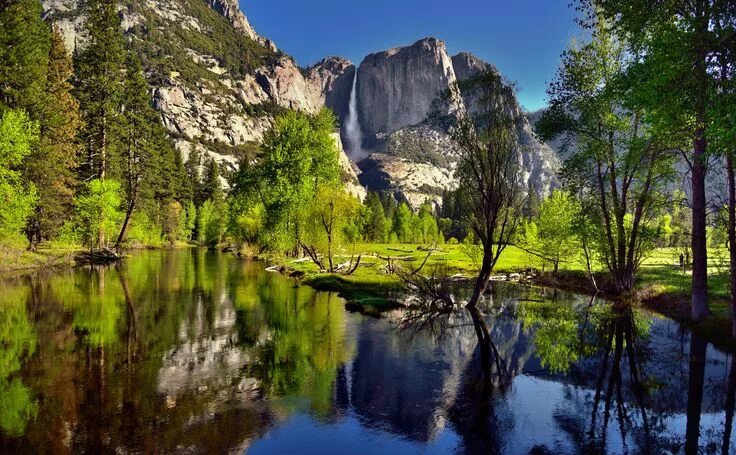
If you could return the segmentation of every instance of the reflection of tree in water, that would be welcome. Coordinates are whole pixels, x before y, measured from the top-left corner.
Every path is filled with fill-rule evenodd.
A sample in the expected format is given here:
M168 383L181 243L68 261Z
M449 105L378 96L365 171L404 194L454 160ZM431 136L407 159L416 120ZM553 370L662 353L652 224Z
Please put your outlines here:
M14 288L4 292L0 291L0 346L0 429L3 433L13 436L21 436L25 430L28 420L34 417L37 412L37 404L33 399L28 388L17 374L24 359L34 354L38 342L37 337L27 315L25 304L27 291L23 288Z
M241 338L244 344L253 347L254 360L246 368L247 374L260 380L264 394L274 398L279 397L299 396L308 399L309 405L317 414L327 416L333 412L333 396L339 367L352 357L354 348L346 336L344 302L334 294L317 292L307 286L295 286L293 282L275 274L264 274L261 270L250 269L241 280L228 280L235 285L231 291L237 311Z
M634 311L631 305L626 303L617 303L610 307L610 311L598 323L599 340L603 342L599 349L602 354L599 373L595 383L595 393L589 432L591 443L589 447L605 452L608 428L612 415L615 414L622 441L627 441L626 433L636 424L631 415L632 412L638 412L643 432L644 443L643 448L648 449L649 445L650 432L645 399L647 391L642 379L642 358L644 350L640 344L641 340L649 331L649 321L643 317L643 313ZM634 398L633 402L636 408L631 410L623 390L623 373L624 361L628 367L628 387Z
M238 286L264 279L261 265L244 263L220 254L185 250L144 253L113 268L78 269L49 277L37 277L14 285L2 284L0 296L11 298L15 305L1 305L0 335L16 344L0 346L1 447L11 452L32 453L45 448L53 453L138 452L207 451L221 453L240 448L263 433L275 419L267 402L259 399L254 387L260 383L266 392L313 396L316 408L327 408L338 364L351 354L344 342L344 311L339 298L293 289L293 283L278 276L248 297L255 300L250 308L240 297ZM37 326L38 343L25 335L35 335L31 322ZM2 387L15 381L26 389ZM5 418L12 415L19 423L5 424ZM245 333L255 334L251 340L240 337ZM10 402L20 405L11 412ZM1 395L7 388L13 396Z

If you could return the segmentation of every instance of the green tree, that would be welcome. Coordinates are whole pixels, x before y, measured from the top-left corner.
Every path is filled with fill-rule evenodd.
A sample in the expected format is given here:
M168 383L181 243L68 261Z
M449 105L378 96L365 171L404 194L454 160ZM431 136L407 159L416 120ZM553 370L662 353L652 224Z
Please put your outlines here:
M733 26L733 2L729 0L675 0L654 4L647 0L585 0L584 4L592 3L601 8L604 13L632 43L637 55L643 56L630 70L630 86L638 104L649 109L649 122L674 137L691 139L691 146L682 149L693 149L687 160L690 167L692 215L691 245L693 258L691 318L698 320L709 314L707 281L707 208L705 182L709 150L708 146L713 109L719 97L715 96L718 84L715 75L720 73L718 55L733 45L733 27L723 27L718 18L729 17Z
M6 0L0 3L0 112L5 109L24 109L32 119L38 120L46 102L45 92L47 87L46 83L49 54L49 26L42 20L43 8L40 0Z
M206 198L203 199L201 193L201 177L202 155L195 142L190 147L188 158L185 164L185 169L189 188L188 193L191 194L192 199L198 208L203 203Z
M37 207L26 228L26 233L33 247L43 240L48 240L56 236L65 222L71 219L74 213L73 202L74 193L77 187L76 172L79 149L78 134L81 127L79 112L79 104L72 94L73 87L70 82L73 72L73 65L60 32L56 28L52 31L50 52L48 58L48 73L46 79L45 103L41 112L40 129L40 144L28 158L25 163L24 170L25 177L36 185L39 198Z
M412 241L412 218L414 214L407 204L402 202L394 212L392 222L392 232L395 233L399 243L408 243Z
M183 225L184 232L185 234L182 238L188 241L194 240L194 234L196 226L197 214L197 209L193 201L190 200L187 204L185 208L185 212L186 216L185 221Z
M110 234L116 231L123 216L120 210L122 201L120 184L116 181L108 179L94 179L86 184L82 193L76 197L75 204L83 235L84 243L90 247L103 248L107 246L107 240Z
M365 239L370 242L379 243L385 243L388 229L388 223L380 197L377 193L369 192L364 203L365 207L365 220L363 234Z
M424 203L420 208L417 218L419 233L419 240L423 243L441 243L439 230L436 219L433 212L433 206L429 203Z
M333 259L335 251L342 246L346 239L350 239L351 235L350 229L355 223L359 215L360 203L357 199L347 192L341 182L319 185L315 197L309 205L307 215L305 219L303 247L312 260L322 269L326 269L331 273L335 273L335 267ZM328 263L324 264L322 258L326 258Z
M123 90L123 114L120 119L122 123L121 139L122 151L119 168L123 183L125 202L125 217L120 231L117 238L116 246L120 247L125 239L131 219L142 197L143 187L148 183L154 186L159 186L165 183L171 183L170 175L166 176L156 172L154 155L162 153L160 146L161 135L160 130L160 117L151 105L151 100L148 91L148 85L144 77L140 63L137 57L129 52L126 61L126 72ZM155 182L149 180L153 178Z
M578 241L575 228L575 222L580 215L580 205L571 193L556 189L548 198L543 201L539 209L539 215L535 218L537 229L537 242L533 248L544 260L552 263L554 274L558 273L560 263L574 257L578 248Z
M205 200L220 201L224 199L224 195L220 177L221 177L219 165L215 159L210 158L205 161L205 169L201 184L201 197Z
M112 171L112 177L120 176L116 169L109 169L111 156L120 153L123 148L121 141L121 134L124 129L121 116L122 112L126 56L123 36L117 9L118 2L114 0L90 0L85 3L86 31L87 41L83 49L77 56L76 61L77 97L80 102L80 110L85 126L83 136L87 153L83 164L83 179L99 178L104 180L108 175L108 171Z
M227 205L222 201L218 202L207 199L198 210L198 220L197 225L198 239L200 244L213 248L217 246L221 241L226 228L226 221L228 216L227 211Z
M656 225L666 188L673 175L674 147L671 136L647 123L648 112L628 104L627 91L618 83L635 56L627 44L614 34L609 23L602 16L595 16L597 20L592 40L579 47L573 47L564 53L556 79L550 86L551 107L536 125L543 138L552 138L561 135L576 142L577 149L565 163L563 179L570 190L577 194L589 194L595 199L599 225L603 226L600 256L608 269L618 292L627 293L633 289L636 275L641 264L653 247Z
M33 149L38 146L38 126L36 122L32 121L24 111L14 110L6 110L0 119L0 202L0 240L15 240L21 233L34 209L37 199L35 186L31 183L23 181L21 173L19 169L25 158L31 154Z
M172 245L178 240L182 230L181 224L186 221L186 215L184 210L180 203L176 201L172 201L168 205L165 217L163 221L163 233L167 241Z
M457 192L457 202L461 208L463 222L478 240L482 248L480 268L468 306L474 309L488 287L492 272L500 256L514 236L519 223L523 202L523 189L518 168L520 148L516 128L519 121L509 110L497 107L512 95L512 88L506 85L497 73L490 71L478 75L471 81L476 88L477 98L477 113L471 117L467 115L462 116L453 134L460 150L456 174L459 185ZM489 344L484 341L481 345L484 358L489 358ZM486 332L483 339L488 341L489 337ZM457 95L457 86L451 91Z
M174 185L174 194L177 201L184 205L193 200L192 186L188 180L188 173L179 150L173 148L173 166L171 172Z
M333 135L336 124L334 116L329 110L325 109L313 116L303 113L290 111L276 118L273 127L265 135L260 161L254 166L245 166L236 178L235 196L251 190L256 194L265 208L265 244L270 250L297 253L302 246L305 217L320 185L338 182L340 175L337 147Z

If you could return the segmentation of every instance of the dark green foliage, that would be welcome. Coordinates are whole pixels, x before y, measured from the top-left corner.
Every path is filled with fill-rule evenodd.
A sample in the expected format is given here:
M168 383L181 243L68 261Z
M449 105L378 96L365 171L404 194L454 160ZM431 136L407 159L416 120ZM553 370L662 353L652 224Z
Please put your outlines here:
M189 186L187 193L191 195L193 201L198 208L206 199L201 192L201 183L202 175L201 170L203 162L202 161L202 154L196 142L191 144L188 158L185 164L185 168L187 177L187 182Z
M468 236L469 230L468 226L464 221L463 207L460 201L457 190L446 190L443 194L443 204L440 211L440 217L442 222L439 224L446 239L453 238L459 241L463 241Z
M201 185L200 196L203 200L220 201L224 199L222 184L220 178L221 175L219 166L216 160L210 157L206 162Z
M80 110L85 123L84 138L86 154L82 162L82 178L86 180L93 177L106 178L111 155L120 154L122 149L121 136L124 127L121 119L126 55L116 0L90 0L85 4L87 44L75 60L76 68L77 96L80 101Z
M0 110L19 108L25 109L33 119L38 119L44 105L50 44L50 28L41 18L43 10L40 0L3 0L0 4Z
M364 202L365 208L365 219L363 235L366 241L377 243L383 243L387 240L388 223L380 197L377 193L369 192Z
M27 159L24 166L25 177L36 185L39 198L37 207L26 228L26 233L33 248L40 242L55 237L64 223L73 217L73 197L77 186L76 171L79 148L78 135L81 124L78 108L79 104L72 94L73 87L70 82L73 72L71 59L58 30L52 31L43 106L40 110L40 144Z
M118 237L118 245L125 240L128 227L134 212L141 204L148 202L149 213L156 219L160 213L164 219L168 206L168 202L173 198L177 185L173 171L175 152L161 124L159 115L152 107L147 83L144 77L140 63L135 55L129 52L126 59L126 69L123 92L122 123L121 139L122 145L121 155L109 158L116 175L120 175L123 185L126 214L121 231Z

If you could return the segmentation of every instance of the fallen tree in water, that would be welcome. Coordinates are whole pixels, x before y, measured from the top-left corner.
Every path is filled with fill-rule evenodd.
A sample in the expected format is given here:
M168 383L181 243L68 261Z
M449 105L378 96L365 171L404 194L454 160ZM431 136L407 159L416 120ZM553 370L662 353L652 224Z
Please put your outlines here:
M94 249L78 253L75 257L76 263L82 265L105 265L114 263L124 258L124 254L120 250L108 248L102 248L98 249Z

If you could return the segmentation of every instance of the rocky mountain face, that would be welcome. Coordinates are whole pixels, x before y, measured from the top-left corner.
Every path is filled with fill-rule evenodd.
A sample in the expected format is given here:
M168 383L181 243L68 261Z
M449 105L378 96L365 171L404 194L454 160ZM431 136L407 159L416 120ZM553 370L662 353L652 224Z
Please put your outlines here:
M354 69L351 63L339 58L326 59L305 71L289 56L280 52L272 41L257 34L239 7L237 0L122 0L118 9L125 35L142 60L149 83L153 89L154 103L182 155L186 159L192 147L197 147L227 167L234 168L243 156L251 156L273 121L274 116L285 109L295 109L314 113L326 105L341 113L341 92L350 91ZM64 36L69 50L85 44L83 11L78 0L43 0L45 17L56 24ZM357 179L351 166L343 166L350 172L346 179L357 186Z
M448 88L456 80L451 59L448 55L443 42L434 38L428 38L410 46L392 49L387 51L368 55L358 68L358 114L364 137L370 142L381 136L424 121L439 93ZM458 108L457 104L449 108Z
M448 126L435 120L475 109L473 93L459 93L437 104L438 96L456 83L483 71L496 69L466 52L450 57L443 42L435 38L423 39L412 45L368 55L358 67L344 58L328 57L309 68L300 68L293 58L281 52L272 41L257 34L235 0L121 0L119 10L125 35L140 57L153 92L154 103L185 160L193 146L213 157L226 167L235 168L243 157L252 157L275 115L288 108L313 113L326 106L335 112L343 126L336 140L341 149L346 140L346 128L354 79L357 75L355 112L362 131L363 147L370 154L340 157L345 179L354 195L366 194L360 184L371 190L390 191L416 208L427 199L440 203L443 190L455 186L454 173L457 151L448 133ZM554 174L558 163L553 152L534 138L526 119L518 125L520 142L525 146L520 158L530 188L542 194L555 185ZM70 49L85 45L84 16L78 0L43 0L45 16L59 27ZM521 112L513 94L503 94L506 107Z
M498 72L495 67L468 53L462 53L450 58L443 42L435 38L427 38L408 46L370 55L358 67L358 111L364 139L363 148L373 153L358 163L362 171L361 182L370 190L391 191L415 207L428 200L440 205L443 190L455 187L454 170L456 166L458 151L450 136L447 118L466 113L473 115L479 111L479 93L473 86L462 83L486 71ZM497 105L519 120L516 127L520 145L519 162L528 189L544 196L557 184L556 174L560 163L551 147L536 139L529 123L517 101L511 87L507 86L497 93L492 94ZM459 86L460 94L453 88Z

